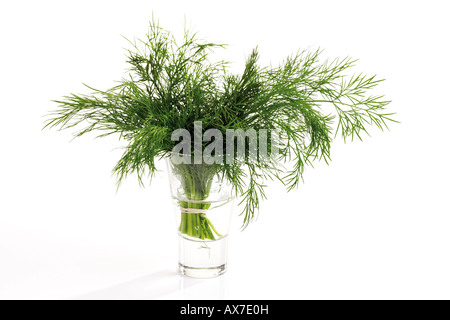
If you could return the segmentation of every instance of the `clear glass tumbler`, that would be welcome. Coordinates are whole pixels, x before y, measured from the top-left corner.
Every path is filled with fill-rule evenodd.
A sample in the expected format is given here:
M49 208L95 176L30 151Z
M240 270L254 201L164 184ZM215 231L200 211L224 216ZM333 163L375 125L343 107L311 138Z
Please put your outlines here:
M173 199L178 229L179 245L179 274L199 278L209 278L218 276L225 273L227 266L228 240L231 218L234 206L234 197L232 193L232 187L223 176L219 174L217 165L199 164L177 164L170 155L167 162L172 199Z

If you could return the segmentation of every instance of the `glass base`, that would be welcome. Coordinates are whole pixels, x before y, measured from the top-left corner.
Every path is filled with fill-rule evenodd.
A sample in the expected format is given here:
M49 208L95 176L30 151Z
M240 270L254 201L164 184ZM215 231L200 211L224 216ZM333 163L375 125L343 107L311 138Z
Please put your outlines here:
M181 234L179 236L179 267L178 269L180 274L190 277L197 278L212 278L222 275L226 270L227 260L228 236L213 241L207 240L194 239Z
M179 268L178 270L180 275L186 276L194 278L212 278L217 277L225 273L226 271L226 264L217 267L205 268L196 268L185 266L180 263L179 264Z

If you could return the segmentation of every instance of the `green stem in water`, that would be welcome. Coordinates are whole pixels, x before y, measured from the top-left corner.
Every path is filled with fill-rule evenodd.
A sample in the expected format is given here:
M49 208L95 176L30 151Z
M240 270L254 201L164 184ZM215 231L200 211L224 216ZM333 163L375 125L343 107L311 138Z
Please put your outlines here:
M207 202L203 202L209 195L211 188L213 179L216 172L213 166L180 164L174 165L174 169L179 176L180 174L183 190L188 200L179 202L181 210L181 220L179 228L179 232L188 236L204 240L215 240L223 236L213 225L204 212L211 207L211 203ZM195 209L201 211L196 214Z

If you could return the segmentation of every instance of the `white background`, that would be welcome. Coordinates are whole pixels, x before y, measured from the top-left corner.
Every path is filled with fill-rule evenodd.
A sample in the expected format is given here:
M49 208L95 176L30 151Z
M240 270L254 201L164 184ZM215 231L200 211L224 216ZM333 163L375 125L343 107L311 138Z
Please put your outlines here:
M449 1L166 1L78 1L2 1L0 7L0 299L136 298L141 299L189 298L196 299L450 299L450 237L448 124L450 120ZM325 48L323 58L351 56L360 59L354 72L361 71L387 79L378 89L393 101L389 107L401 124L393 124L389 132L371 131L372 135L363 142L346 143L334 141L331 165L319 164L306 172L304 185L288 194L276 184L268 191L269 199L263 203L258 220L242 233L239 229L241 218L235 215L231 237L228 274L213 280L193 280L176 276L176 229L164 164L150 187L139 188L135 179L129 179L117 193L111 170L121 154L120 143L113 137L103 140L86 137L71 142L71 132L41 131L45 114L57 106L49 101L70 93L88 93L82 82L104 90L125 74L125 41L121 35L131 38L145 35L152 12L160 21L162 26L179 34L183 31L184 18L204 39L229 44L228 50L218 55L233 62L232 71L239 72L252 48L259 46L262 64L277 63L300 48Z

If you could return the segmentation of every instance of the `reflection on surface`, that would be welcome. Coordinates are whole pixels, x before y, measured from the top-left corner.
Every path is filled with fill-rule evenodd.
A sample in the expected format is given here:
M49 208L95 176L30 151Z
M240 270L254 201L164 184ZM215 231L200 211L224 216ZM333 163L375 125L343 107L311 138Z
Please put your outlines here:
M166 299L225 299L226 295L226 274L212 279L198 279L181 276L172 270L166 269L132 280L83 295L76 297L77 300L130 300L134 299L141 300Z
M227 273L216 278L208 279L199 279L187 277L180 277L179 282L179 291L180 299L216 299L220 300L226 298L227 284Z
M83 300L110 299L114 300L119 299L158 299L165 295L171 294L178 291L177 281L179 276L173 270L162 270L152 274L126 282L107 288L96 291L76 298Z

